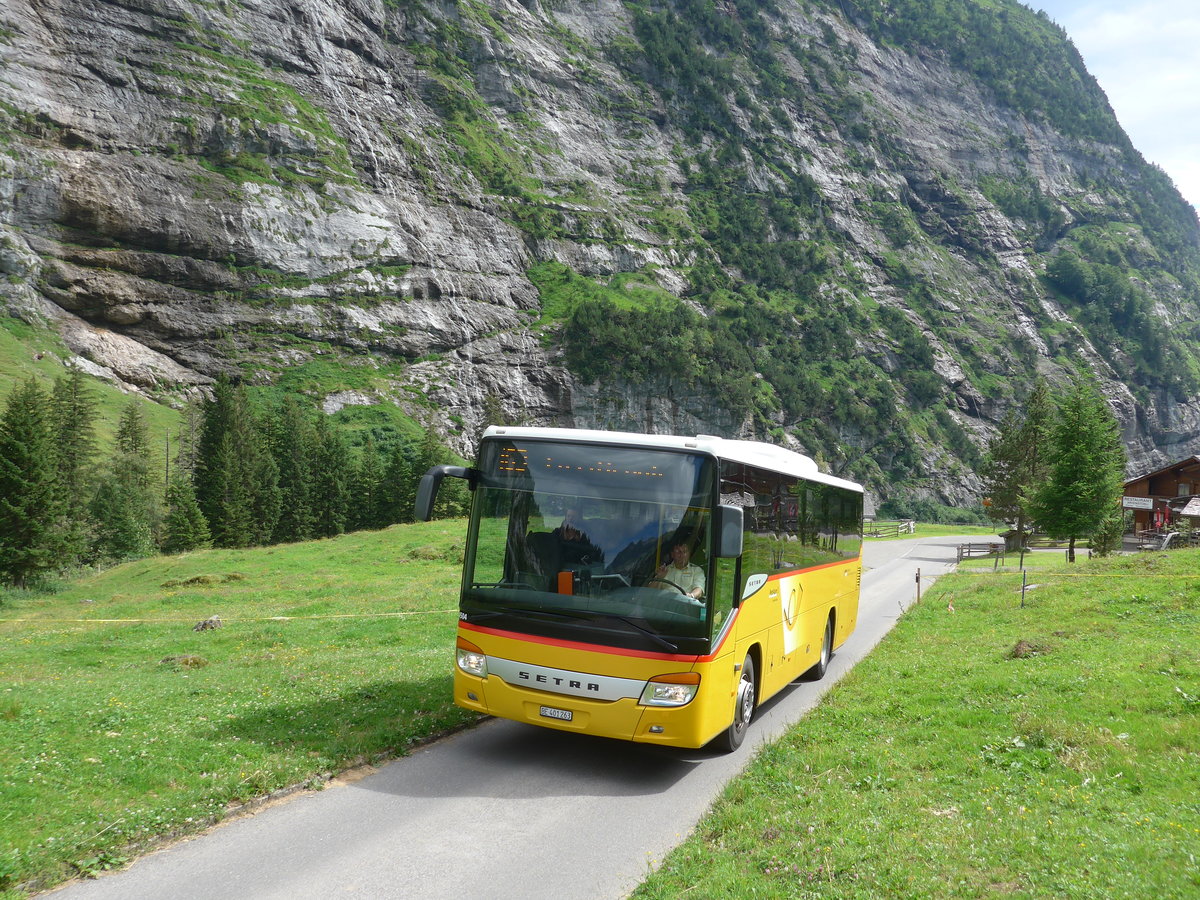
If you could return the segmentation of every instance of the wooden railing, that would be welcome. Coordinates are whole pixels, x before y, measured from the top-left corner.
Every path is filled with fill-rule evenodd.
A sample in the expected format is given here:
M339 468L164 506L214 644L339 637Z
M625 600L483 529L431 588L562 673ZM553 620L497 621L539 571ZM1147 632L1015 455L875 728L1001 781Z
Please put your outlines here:
M957 561L961 562L966 558L987 556L992 554L1003 555L1005 547L1003 542L993 541L989 542L969 543L959 544L957 548Z
M864 523L864 534L869 537L894 537L904 534L915 534L915 522L911 520L896 521L872 522Z

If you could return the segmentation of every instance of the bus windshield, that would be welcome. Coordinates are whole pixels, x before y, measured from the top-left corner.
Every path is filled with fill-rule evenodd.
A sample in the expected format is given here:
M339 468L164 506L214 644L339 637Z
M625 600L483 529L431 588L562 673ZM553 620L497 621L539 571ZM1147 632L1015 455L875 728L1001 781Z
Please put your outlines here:
M463 621L529 634L623 648L689 654L705 652L709 636L710 526L715 481L714 462L707 457L675 451L526 440L489 439L483 443L466 554L461 613Z

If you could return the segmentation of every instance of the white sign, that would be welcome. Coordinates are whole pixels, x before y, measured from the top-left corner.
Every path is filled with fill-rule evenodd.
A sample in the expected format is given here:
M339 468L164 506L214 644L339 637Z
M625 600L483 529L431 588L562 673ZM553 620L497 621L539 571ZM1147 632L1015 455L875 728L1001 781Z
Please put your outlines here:
M1122 507L1128 509L1144 509L1148 510L1153 508L1154 502L1153 498L1147 497L1142 497L1124 496L1122 499Z

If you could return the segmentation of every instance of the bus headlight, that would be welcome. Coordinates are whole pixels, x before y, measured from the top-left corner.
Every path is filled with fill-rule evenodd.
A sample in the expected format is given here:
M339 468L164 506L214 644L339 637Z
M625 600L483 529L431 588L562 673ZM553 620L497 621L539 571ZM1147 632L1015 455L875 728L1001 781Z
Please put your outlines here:
M678 673L658 676L649 680L644 689L640 701L642 705L662 707L679 707L688 704L696 695L700 681L699 673Z
M456 650L458 667L465 673L482 678L487 678L487 671L486 656L480 648L459 636Z

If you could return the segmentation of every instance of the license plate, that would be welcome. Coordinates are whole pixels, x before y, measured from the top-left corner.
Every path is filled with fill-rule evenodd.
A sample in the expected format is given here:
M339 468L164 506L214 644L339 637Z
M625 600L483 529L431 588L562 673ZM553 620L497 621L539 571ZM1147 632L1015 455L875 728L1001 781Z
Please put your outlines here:
M540 706L540 715L542 716L564 721L571 721L573 716L572 711L544 706Z

